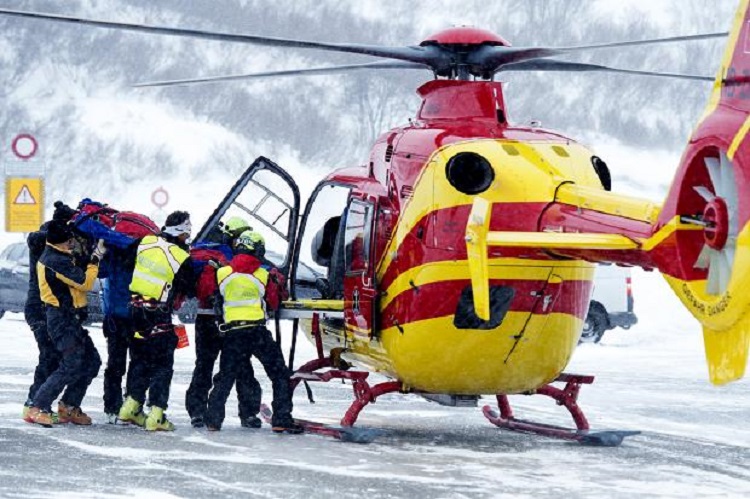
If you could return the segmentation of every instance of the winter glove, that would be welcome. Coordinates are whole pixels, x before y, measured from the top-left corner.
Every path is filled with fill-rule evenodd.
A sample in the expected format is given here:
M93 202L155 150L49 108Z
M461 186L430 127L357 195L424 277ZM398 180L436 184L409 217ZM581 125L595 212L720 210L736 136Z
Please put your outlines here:
M95 248L93 252L93 256L97 257L99 261L101 261L108 251L106 247L103 239L99 239Z

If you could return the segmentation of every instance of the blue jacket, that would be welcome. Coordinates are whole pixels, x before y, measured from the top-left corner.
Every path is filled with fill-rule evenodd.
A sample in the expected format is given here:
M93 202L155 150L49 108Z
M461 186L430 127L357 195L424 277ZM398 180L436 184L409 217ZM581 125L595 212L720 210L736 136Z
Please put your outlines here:
M132 278L137 250L137 243L124 249L111 248L102 262L100 274L106 276L102 284L102 304L104 315L125 318L130 318L129 306L131 295L129 288Z

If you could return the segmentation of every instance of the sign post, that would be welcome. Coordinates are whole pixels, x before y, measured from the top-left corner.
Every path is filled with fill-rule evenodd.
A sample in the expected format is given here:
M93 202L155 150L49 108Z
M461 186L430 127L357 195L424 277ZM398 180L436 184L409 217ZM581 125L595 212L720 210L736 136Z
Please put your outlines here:
M10 232L32 232L37 230L44 220L44 165L35 161L30 161L38 151L38 142L32 135L25 133L16 136L11 143L11 149L18 161L11 163L6 163L5 172L5 231Z
M157 208L151 215L152 220L159 225L163 225L166 219L166 215L162 208L168 204L169 200L169 194L164 188L160 186L151 193L151 201Z
M38 149L38 144L35 138L29 134L18 134L13 140L11 146L13 152L20 160L27 160L32 158L36 153Z

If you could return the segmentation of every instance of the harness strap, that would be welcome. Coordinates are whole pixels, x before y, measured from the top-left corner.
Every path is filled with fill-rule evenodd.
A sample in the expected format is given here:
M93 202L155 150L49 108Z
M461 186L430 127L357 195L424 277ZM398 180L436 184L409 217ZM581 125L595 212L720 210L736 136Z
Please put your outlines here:
M145 339L167 333L174 333L174 326L171 324L155 324L147 336L143 336L140 331L136 331L134 335L135 339Z
M239 329L249 329L249 328L265 326L267 321L263 320L259 320L257 321L234 321L227 323L219 324L218 328L221 333L224 333Z

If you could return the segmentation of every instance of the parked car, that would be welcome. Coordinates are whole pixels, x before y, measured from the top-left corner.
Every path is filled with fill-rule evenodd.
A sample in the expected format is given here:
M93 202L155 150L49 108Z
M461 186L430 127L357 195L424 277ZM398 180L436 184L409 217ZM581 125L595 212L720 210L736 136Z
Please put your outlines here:
M7 312L23 312L28 291L29 271L29 253L27 244L23 242L9 244L0 254L0 319ZM88 295L88 307L89 315L86 323L101 322L103 318L100 289L100 283L96 279L93 290Z
M637 317L634 312L634 302L632 290L631 269L614 265L599 265L596 271L589 309L581 336L580 342L591 342L598 343L606 331L619 327L627 330L633 325L637 323Z

